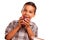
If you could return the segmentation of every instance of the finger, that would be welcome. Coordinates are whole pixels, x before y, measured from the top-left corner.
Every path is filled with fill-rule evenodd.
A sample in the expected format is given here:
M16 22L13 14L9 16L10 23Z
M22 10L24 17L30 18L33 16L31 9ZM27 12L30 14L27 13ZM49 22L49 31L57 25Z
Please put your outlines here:
M24 24L29 25L29 22L23 21Z
M30 22L27 18L23 20L26 22L29 23Z
M18 22L22 22L23 21L23 17L20 17Z
M23 17L20 17L20 20L23 20Z
M30 18L25 18L29 21L30 21Z
M23 23L23 20L19 20L18 22L19 24Z

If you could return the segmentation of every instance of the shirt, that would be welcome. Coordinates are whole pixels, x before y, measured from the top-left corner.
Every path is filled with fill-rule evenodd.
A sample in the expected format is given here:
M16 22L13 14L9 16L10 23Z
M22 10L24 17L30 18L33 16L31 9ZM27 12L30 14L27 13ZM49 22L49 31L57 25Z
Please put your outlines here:
M25 28L23 26L15 35L11 40L29 40L29 37L27 32ZM5 35L6 35L17 26L18 22L18 20L13 20L15 21L10 22L5 31ZM34 22L30 22L30 27L32 30L32 31L35 35L36 38L37 36L38 31L37 33L38 29L38 28Z

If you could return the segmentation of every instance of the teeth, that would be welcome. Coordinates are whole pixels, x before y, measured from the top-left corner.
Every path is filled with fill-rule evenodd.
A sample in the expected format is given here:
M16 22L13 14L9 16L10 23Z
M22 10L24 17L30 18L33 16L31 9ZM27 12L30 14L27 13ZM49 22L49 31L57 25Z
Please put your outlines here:
M29 18L30 20L30 17L28 16L23 16L23 19Z
M26 17L23 18L30 18L28 17L24 16Z

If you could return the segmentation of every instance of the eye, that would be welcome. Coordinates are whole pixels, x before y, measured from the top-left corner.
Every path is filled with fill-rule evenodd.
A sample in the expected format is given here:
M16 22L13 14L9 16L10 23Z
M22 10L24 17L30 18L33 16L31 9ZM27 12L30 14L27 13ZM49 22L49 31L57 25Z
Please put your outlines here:
M29 11L29 13L32 13L32 11Z
M24 11L27 11L25 8Z

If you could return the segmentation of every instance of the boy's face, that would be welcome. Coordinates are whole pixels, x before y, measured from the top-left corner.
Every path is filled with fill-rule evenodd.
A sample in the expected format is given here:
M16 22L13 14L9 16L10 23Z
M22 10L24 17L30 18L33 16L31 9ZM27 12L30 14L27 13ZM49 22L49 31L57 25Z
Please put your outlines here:
M34 18L35 13L34 15L35 8L33 6L29 5L25 5L22 10L21 12L23 17L25 17L31 19L33 16Z

